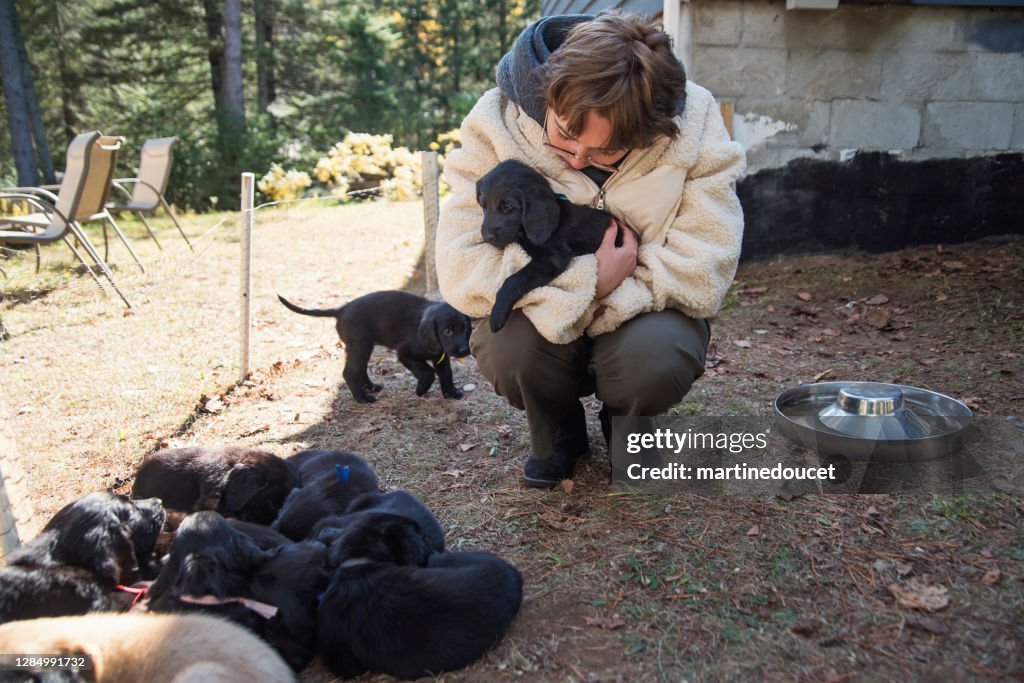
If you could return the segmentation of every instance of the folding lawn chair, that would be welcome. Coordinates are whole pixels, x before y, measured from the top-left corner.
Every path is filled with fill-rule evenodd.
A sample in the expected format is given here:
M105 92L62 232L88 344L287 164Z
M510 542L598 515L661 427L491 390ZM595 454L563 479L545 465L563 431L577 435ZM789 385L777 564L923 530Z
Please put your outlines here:
M74 218L79 225L95 222L103 222L104 250L104 260L109 261L109 249L106 229L108 224L112 227L142 272L146 269L106 207L116 169L117 153L122 147L125 139L120 136L100 136L92 148L90 155L89 171ZM53 191L60 186L41 186L45 189Z
M112 211L129 211L137 215L158 247L162 249L145 216L148 212L154 214L161 206L174 223L190 249L194 249L164 196L169 179L172 163L172 150L178 140L177 136L146 140L142 148L139 169L139 176L135 178L120 178L113 181L114 186L129 200L127 204L109 206ZM125 183L133 185L131 193L124 187Z
M40 245L63 240L105 293L104 285L76 247L71 236L79 242L129 308L131 304L118 287L108 266L88 239L75 216L82 214L82 198L96 191L93 186L98 183L93 171L93 162L104 158L94 153L102 137L98 130L77 135L68 146L65 172L57 194L38 187L19 187L0 190L0 199L20 200L36 210L32 213L15 216L0 216L0 228L10 227L15 229L0 229L0 243L34 245L36 252L36 272L40 267ZM109 190L109 178L101 164L100 169ZM95 196L89 196L90 202L95 200Z

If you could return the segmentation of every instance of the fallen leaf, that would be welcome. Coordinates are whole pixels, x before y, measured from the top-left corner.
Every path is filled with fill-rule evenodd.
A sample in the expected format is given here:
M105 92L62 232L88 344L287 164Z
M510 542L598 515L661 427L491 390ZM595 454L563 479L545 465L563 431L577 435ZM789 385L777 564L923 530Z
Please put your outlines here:
M501 424L496 427L496 430L499 437L504 438L508 438L512 436L513 429L509 425L505 424Z
M812 379L812 383L816 383L832 373L833 369L829 368L818 374Z
M759 526L755 524L746 531L746 536L759 536L760 534Z
M945 301L949 298L948 297L945 293L941 293L936 296L934 300L936 303L940 303Z
M986 571L981 580L983 585L991 587L1000 581L1001 577L1001 572L997 569L991 569Z
M566 479L561 481L561 488L565 494L571 494L574 487L574 481L571 479Z
M226 407L220 397L209 397L203 396L200 400L202 407L202 412L213 414L217 414L223 412Z
M813 296L809 292L803 291L796 295L799 299L805 302L809 302L813 300Z
M478 445L479 444L459 444L458 447L462 452L466 452L472 449Z
M875 309L866 314L864 320L870 325L880 330L886 327L890 324L891 320L889 313L883 309Z
M625 621L616 615L612 617L585 617L585 622L590 626L594 626L608 630L615 630L625 625Z
M960 261L957 261L943 261L942 266L950 270L962 270L967 268L966 264Z
M919 609L928 612L935 612L946 608L949 604L948 589L942 586L925 583L922 579L912 578L904 584L890 584L886 588L894 597L898 606L906 608Z
M979 397L970 397L962 399L962 402L969 408L973 410L978 410L980 407L980 405L983 401L983 399Z
M261 426L240 435L243 438L249 437L259 433L266 432L270 430L270 424L265 424Z
M754 287L739 289L736 292L737 295L759 295L765 293L769 288L765 286L761 286L759 287Z
M867 524L861 523L861 529L867 533L871 534L875 534L884 535L883 531L877 528Z
M792 626L790 630L795 634L805 637L810 637L818 630L818 624L812 621L799 621Z
M877 294L864 301L865 304L872 305L881 305L889 302L889 297L883 294Z
M464 474L464 472L460 470L451 470L441 473L445 475L451 476L456 479Z
M906 619L907 625L919 628L934 634L941 635L947 634L949 631L948 627L940 620L934 617L917 617L911 616Z
M742 340L734 340L733 343L737 346L743 348L751 348L753 345L753 341L744 339Z

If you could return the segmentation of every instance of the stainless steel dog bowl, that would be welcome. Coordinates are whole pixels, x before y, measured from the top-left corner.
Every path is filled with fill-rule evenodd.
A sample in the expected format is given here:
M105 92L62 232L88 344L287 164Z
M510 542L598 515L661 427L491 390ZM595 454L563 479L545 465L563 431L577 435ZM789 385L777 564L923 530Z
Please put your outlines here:
M777 422L783 434L803 446L824 455L841 455L851 459L906 462L941 458L955 452L962 444L962 433L972 424L973 414L965 404L942 394L910 386L870 382L827 382L799 386L782 392L775 400Z

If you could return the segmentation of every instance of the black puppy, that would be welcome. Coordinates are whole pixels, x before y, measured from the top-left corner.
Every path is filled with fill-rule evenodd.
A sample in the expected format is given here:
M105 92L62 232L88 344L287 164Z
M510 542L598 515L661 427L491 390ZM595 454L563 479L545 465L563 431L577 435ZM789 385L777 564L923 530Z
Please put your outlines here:
M236 529L217 513L207 511L193 514L183 521L172 544L167 563L149 590L149 610L159 612L198 611L222 616L243 625L262 637L277 650L293 669L298 670L308 664L315 651L316 610L319 596L327 585L326 563L327 547L315 542L289 544L264 551L246 534Z
M125 607L114 592L117 584L129 584L146 577L147 569L155 564L153 549L165 519L163 507L158 499L130 500L124 496L107 493L92 493L62 508L47 524L38 536L8 555L6 568L0 569L0 622L41 617L83 614L89 611L117 610Z
M372 382L367 373L368 362L375 345L382 345L396 351L399 361L414 374L418 381L416 391L417 396L423 396L432 386L436 373L444 398L460 399L464 393L455 387L451 369L451 359L464 357L469 354L470 319L446 303L432 301L410 293L398 291L380 291L359 297L340 307L332 309L308 309L297 306L279 295L280 301L290 310L304 315L336 318L336 329L346 348L346 361L343 377L355 400L359 402L372 402L376 399L367 392L377 392L383 387Z
M556 195L540 173L516 160L506 160L497 165L476 183L477 201L484 211L481 233L485 242L502 249L515 241L532 257L530 263L507 279L498 291L490 316L490 329L495 333L504 327L516 303L529 291L549 283L567 269L573 257L595 252L601 244L605 233L614 217L606 211L578 205ZM622 234L620 226L615 245L622 246Z
M366 491L376 490L378 482L376 474L371 465L363 458L357 454L345 451L321 449L308 449L296 453L286 459L286 463L294 470L300 487L323 475L337 470L337 466L348 467L350 471L349 477L358 480Z
M132 492L132 498L159 497L167 508L188 512L214 510L224 515L261 524L269 524L275 517L289 492L297 485L296 475L284 460L271 453L242 447L185 447L161 450L148 456L138 468Z
M233 518L227 518L226 520L232 527L248 536L263 550L268 550L283 546L293 544L292 540L268 526L258 524L244 521Z
M296 541L307 539L315 526L323 517L342 514L357 496L379 490L379 482L371 466L358 455L342 451L322 451L304 461L300 467L302 486L290 492L272 526L273 529Z
M435 516L423 503L407 490L397 489L386 493L374 492L362 494L352 501L343 515L326 517L315 526L308 537L330 545L345 529L359 520L373 514L382 512L404 516L418 523L424 536L432 552L443 552L445 547L445 538L443 529Z
M522 583L518 570L493 554L478 552L432 553L417 523L403 516L377 513L347 528L330 548L329 562L336 567L318 610L318 654L334 673L348 678L366 671L381 672L406 680L465 667L502 640L522 601Z

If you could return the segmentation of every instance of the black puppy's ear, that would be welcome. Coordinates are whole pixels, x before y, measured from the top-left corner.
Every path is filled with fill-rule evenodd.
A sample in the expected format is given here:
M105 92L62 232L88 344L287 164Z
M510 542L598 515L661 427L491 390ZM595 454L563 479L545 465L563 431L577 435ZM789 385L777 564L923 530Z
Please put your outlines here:
M79 552L82 558L80 565L91 569L99 576L113 583L129 583L134 580L139 569L134 545L128 532L119 520L109 520L85 533Z
M545 243L551 236L557 227L560 213L557 198L543 179L528 193L517 190L521 196L522 212L522 220L524 231L530 242L539 245Z
M248 464L237 464L232 468L227 477L222 498L218 510L222 515L237 517L260 523L268 523L274 515L274 511L270 509L262 510L257 506L251 510L245 510L250 502L269 487L270 483L265 475L258 468Z
M391 523L386 526L385 533L385 538L393 563L399 565L424 566L432 551L421 530L420 525L411 519L403 518L400 523Z

